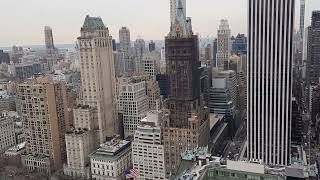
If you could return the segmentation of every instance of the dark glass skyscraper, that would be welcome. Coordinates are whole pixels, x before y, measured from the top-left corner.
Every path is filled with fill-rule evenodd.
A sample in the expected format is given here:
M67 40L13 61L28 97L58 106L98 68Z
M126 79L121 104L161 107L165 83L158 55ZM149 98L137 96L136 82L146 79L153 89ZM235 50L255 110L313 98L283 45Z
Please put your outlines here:
M250 161L276 165L287 165L290 161L290 145L291 111L292 78L293 40L294 14L294 0L249 0L248 39L248 92L247 97L248 101L247 116L247 129L248 145L247 154Z

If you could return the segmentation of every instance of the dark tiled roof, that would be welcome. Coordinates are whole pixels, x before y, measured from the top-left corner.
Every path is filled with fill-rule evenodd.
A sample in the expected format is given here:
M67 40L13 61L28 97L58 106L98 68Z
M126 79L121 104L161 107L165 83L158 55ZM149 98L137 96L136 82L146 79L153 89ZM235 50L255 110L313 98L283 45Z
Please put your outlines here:
M88 14L86 17L83 25L82 28L88 30L95 30L104 29L106 28L101 18L99 17L90 17Z

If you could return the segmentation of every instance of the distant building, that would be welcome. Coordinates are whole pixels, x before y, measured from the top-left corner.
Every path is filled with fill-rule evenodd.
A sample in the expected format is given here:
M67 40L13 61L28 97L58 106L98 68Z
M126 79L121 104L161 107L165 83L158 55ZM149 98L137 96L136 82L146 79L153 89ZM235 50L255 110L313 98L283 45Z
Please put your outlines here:
M220 23L217 35L217 67L221 69L225 69L228 70L229 68L229 60L231 53L231 31L229 27L228 21L226 19L222 19Z
M44 27L45 39L45 44L47 53L47 57L46 57L48 65L49 71L53 71L53 67L57 62L57 57L58 53L56 48L55 48L53 39L53 35L51 27L47 26Z
M11 74L15 77L20 79L24 79L31 78L33 75L38 74L42 72L41 65L39 62L23 62L25 63L15 64L9 65L9 69L10 73Z
M306 71L307 75L307 80L309 85L314 85L319 83L320 81L320 73L319 68L320 70L320 60L319 62L320 53L319 48L320 50L320 11L313 11L312 14L311 27L310 25L307 29L308 33L307 40L307 61L306 63L307 67Z
M144 74L145 74L152 78L153 79L155 79L156 75L160 73L160 61L161 55L160 53L156 51L151 51L153 52L148 52L144 53L142 61L143 69Z
M247 54L247 37L243 34L238 34L233 40L232 46L232 50L230 51L234 54L240 55L244 54Z
M100 148L89 156L90 158L91 170L92 178L102 180L121 180L125 178L125 171L132 167L132 156L131 141L121 140L115 138L103 144L101 144Z
M155 51L156 49L156 45L154 41L151 41L149 44L149 52Z
M26 146L26 152L22 157L22 163L28 170L50 174L52 172L62 168L62 164L66 160L65 137L65 133L69 128L68 126L69 122L66 88L65 83L61 82L55 82L48 77L39 77L36 79L32 79L18 85L17 92L17 97L18 111L24 121L23 126L25 130Z
M0 112L2 113L0 116L0 154L4 152L16 144L15 136L14 123L13 119L7 116L6 113Z
M124 53L125 67L125 71L126 73L129 69L131 64L131 46L130 31L127 27L123 27L119 30L119 34L120 50Z
M116 51L117 49L117 44L115 39L112 39L112 47L113 51Z
M7 53L2 50L0 50L0 64L5 64L3 63L8 64L10 63L10 58L9 53Z
M304 29L305 21L305 0L300 0L300 16L299 31L300 35L303 40L304 35L304 31L305 27Z
M148 98L146 92L146 82L138 78L132 77L134 78L119 78L119 88L118 105L118 109L123 115L123 121L124 133L125 137L132 136L137 128L138 125L141 119L145 117L148 109Z
M126 71L125 64L126 66L124 55L124 51L123 53L120 49L120 51L116 51L112 52L114 53L113 57L114 55L114 65L115 73L116 77L120 77L124 75Z
M139 73L143 72L143 64L142 60L143 56L146 51L145 46L145 41L142 39L136 39L136 41L134 43L134 48L135 62L134 66L135 70L135 72Z
M164 111L152 111L147 114L147 117L141 120L141 124L137 128L134 135L134 140L132 144L132 156L133 168L139 172L139 176L136 178L137 180L154 179L165 179L166 174L165 173L165 155L164 157L165 151L164 146L162 140L161 124L164 118L168 118Z

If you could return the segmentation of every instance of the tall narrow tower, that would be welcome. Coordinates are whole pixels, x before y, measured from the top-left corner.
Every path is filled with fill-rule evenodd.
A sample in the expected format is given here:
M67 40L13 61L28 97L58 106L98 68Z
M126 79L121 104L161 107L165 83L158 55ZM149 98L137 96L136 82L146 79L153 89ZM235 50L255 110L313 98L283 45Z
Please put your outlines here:
M47 26L46 25L44 29L45 35L45 41L46 49L52 49L56 48L54 46L53 38L53 35L51 27Z
M304 36L304 26L305 22L304 24L305 20L305 0L300 0L300 17L299 32L302 39Z
M130 57L131 59L131 45L130 34L130 30L126 27L122 27L119 31L120 51L121 50L123 52L124 56L125 68L125 72L127 72L130 68L131 70L133 69L132 65L133 67Z
M263 162L267 164L280 165L287 165L290 161L290 140L291 118L292 70L293 46L293 36L295 0L249 0L248 7L249 12L248 27L248 83L248 92L247 97L248 101L247 116L248 157L250 161Z
M46 25L44 29L45 37L45 43L47 55L47 60L48 70L51 71L53 70L53 65L56 63L57 59L57 51L55 47L54 46L53 35L51 27L47 26Z
M209 130L208 109L204 107L203 97L200 91L200 64L199 57L198 36L193 34L190 18L186 18L184 12L185 12L183 4L180 1L177 11L177 15L174 21L169 34L165 39L166 71L170 78L170 88L171 92L169 98L166 103L166 106L170 112L169 118L166 119L164 123L164 140L166 163L166 170L167 174L175 174L177 171L180 164L181 152L186 149L202 146L206 146L208 143Z
M112 38L109 34L109 30L105 26L101 18L99 17L94 17L86 16L84 23L81 29L81 35L78 39L80 48L81 70L82 93L83 97L83 104L98 108L97 109L100 141L103 144L107 135L113 135L115 132L115 82L114 66L113 59Z
M231 31L229 27L228 21L226 19L222 19L220 23L217 35L217 67L221 69L229 70L229 60L231 53Z

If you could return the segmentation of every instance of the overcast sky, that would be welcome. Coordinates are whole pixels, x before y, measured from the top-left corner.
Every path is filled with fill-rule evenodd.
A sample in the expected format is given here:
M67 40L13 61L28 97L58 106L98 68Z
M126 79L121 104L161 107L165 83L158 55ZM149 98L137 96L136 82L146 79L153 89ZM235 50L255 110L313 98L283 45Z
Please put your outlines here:
M79 35L82 24L86 15L102 17L104 23L110 30L111 35L118 40L118 31L121 26L126 26L130 28L132 40L140 37L149 40L153 39L158 40L164 39L169 30L169 0L0 0L0 15L1 19L0 32L0 47L16 45L39 45L44 44L44 38L43 27L46 25L53 27L54 38L55 44L69 43L73 43ZM192 17L194 31L204 37L209 36L215 36L220 19L224 18L228 19L233 34L246 32L247 14L247 0L187 0L187 16ZM316 9L320 10L320 0L306 0L306 25L308 25L310 20L311 11ZM296 14L300 13L298 8Z

